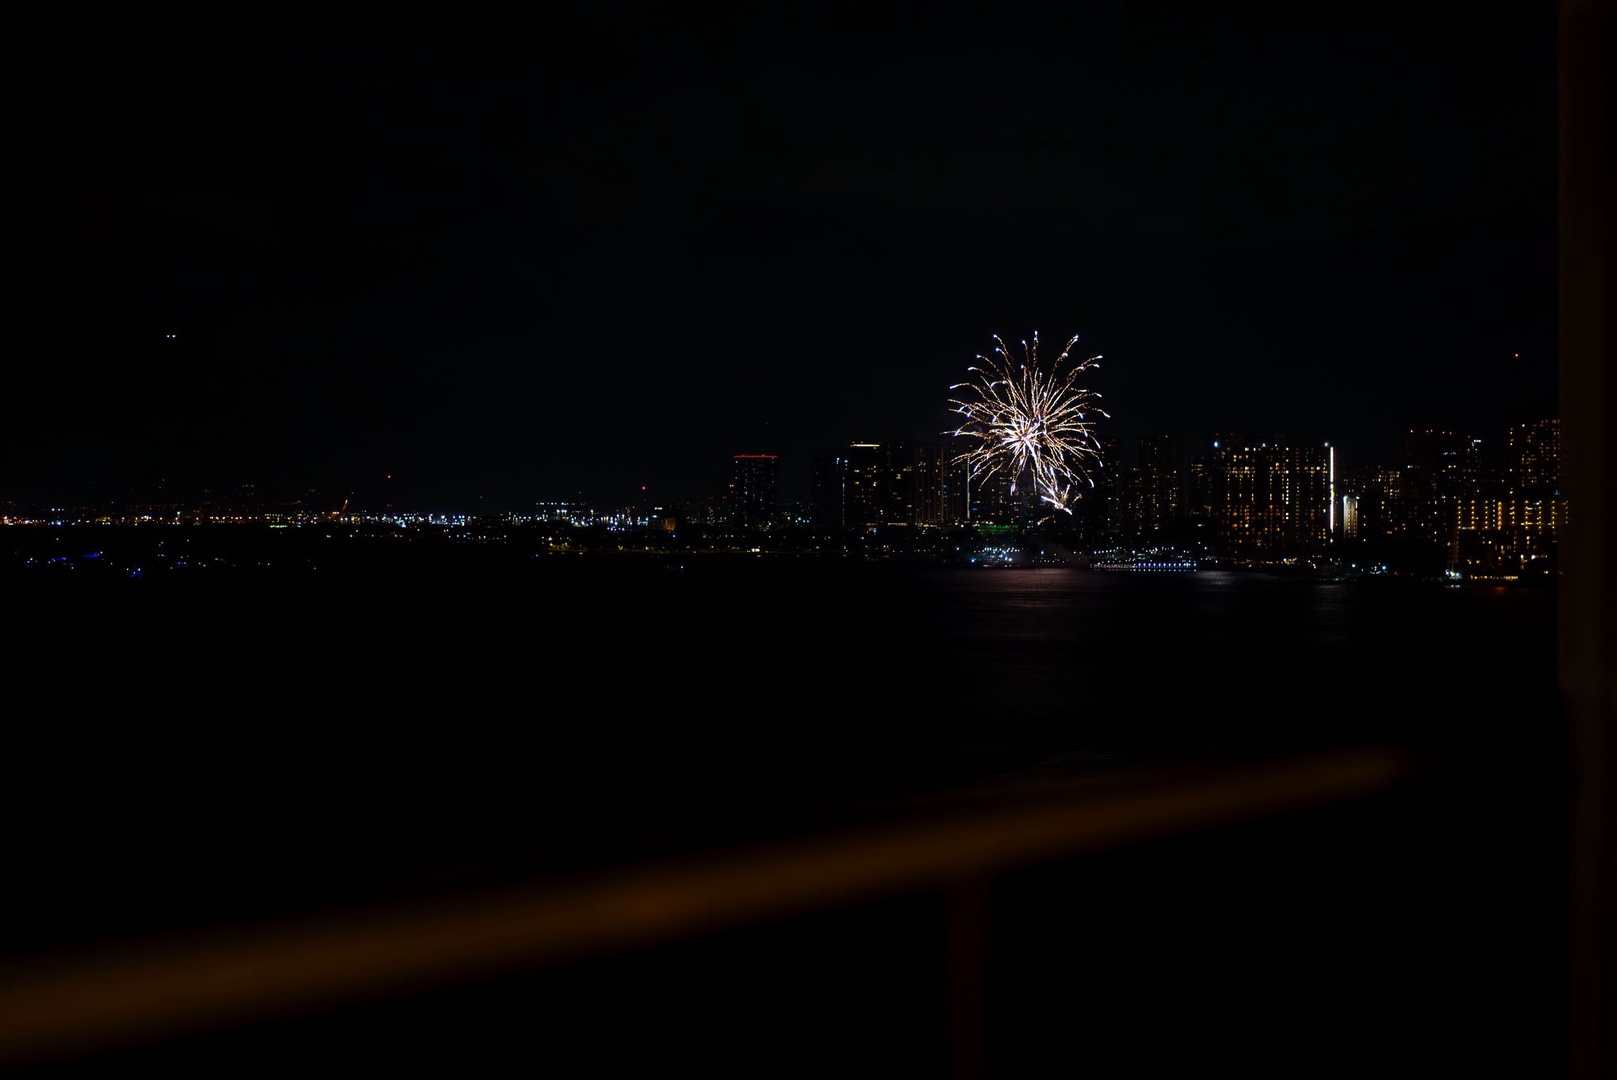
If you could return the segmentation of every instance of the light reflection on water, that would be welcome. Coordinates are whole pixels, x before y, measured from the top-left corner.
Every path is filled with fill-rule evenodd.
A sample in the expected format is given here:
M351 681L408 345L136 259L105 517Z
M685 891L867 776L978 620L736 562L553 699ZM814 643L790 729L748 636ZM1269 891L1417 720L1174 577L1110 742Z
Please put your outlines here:
M741 674L767 658L766 668L802 680L798 705L821 710L828 728L868 721L894 726L907 716L970 718L984 731L1053 724L1126 743L1133 735L1155 740L1194 725L1215 741L1220 730L1244 737L1242 728L1368 726L1399 718L1429 724L1437 701L1482 707L1544 692L1551 677L1552 599L1544 593L1331 583L1242 572L1135 574L1060 568L927 571L896 568L885 574L862 570L848 580L808 591L809 603L795 603L791 594L734 592L721 620L694 624L690 646L699 651L744 628L747 640L732 640L727 651Z
M1061 568L966 570L898 566L750 564L702 566L677 575L569 565L528 578L416 580L401 594L388 581L167 595L145 590L110 598L37 596L38 607L13 613L36 632L13 649L20 696L40 690L49 706L14 724L5 808L16 821L50 820L52 850L85 866L115 866L160 838L165 858L247 883L498 851L575 845L597 838L1000 778L1103 769L1120 762L1278 748L1301 742L1391 737L1441 745L1518 737L1530 712L1553 704L1553 602L1544 592L1326 583L1245 573L1133 574Z

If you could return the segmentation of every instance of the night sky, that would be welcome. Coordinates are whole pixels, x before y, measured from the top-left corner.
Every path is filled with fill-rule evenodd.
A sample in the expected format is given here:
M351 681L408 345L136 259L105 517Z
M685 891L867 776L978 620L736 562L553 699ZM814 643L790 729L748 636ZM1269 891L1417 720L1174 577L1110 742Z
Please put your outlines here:
M1048 357L1076 333L1079 354L1106 356L1094 378L1126 454L1140 435L1253 431L1335 441L1341 463L1394 459L1406 428L1436 426L1477 434L1497 454L1506 425L1555 414L1555 4L1293 5L1284 19L1190 3L942 6L651 4L526 5L521 15L379 6L366 19L284 4L48 16L12 43L28 59L12 186L13 339L0 448L0 497L118 496L154 482L311 488L440 509L502 509L579 496L603 508L650 496L692 500L722 490L735 452L781 454L783 498L806 496L809 457L860 440L931 436L949 427L948 390L998 332L1014 344L1038 330Z

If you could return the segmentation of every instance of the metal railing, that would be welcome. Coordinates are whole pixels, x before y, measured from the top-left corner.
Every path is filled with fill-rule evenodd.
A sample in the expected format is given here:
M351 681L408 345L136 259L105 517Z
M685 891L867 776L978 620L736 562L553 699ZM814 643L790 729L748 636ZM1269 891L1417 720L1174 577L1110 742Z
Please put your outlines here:
M1015 869L1142 842L1261 819L1387 792L1415 774L1416 762L1406 751L1372 747L1191 773L1177 770L1078 785L1068 790L969 800L908 817L740 848L697 852L598 871L438 898L184 934L40 960L0 976L0 1065L39 1063L98 1054L235 1026L250 1025L481 980L812 911L860 904L899 894L935 890L948 898L950 1051L958 1074L975 1076L980 1059L986 882Z

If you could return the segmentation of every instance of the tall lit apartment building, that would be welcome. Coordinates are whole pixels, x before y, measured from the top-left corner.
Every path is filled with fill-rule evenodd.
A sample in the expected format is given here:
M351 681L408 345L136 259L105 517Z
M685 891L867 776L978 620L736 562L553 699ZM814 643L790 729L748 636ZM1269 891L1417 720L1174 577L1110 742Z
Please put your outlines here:
M1407 518L1403 510L1403 470L1395 465L1373 464L1358 467L1339 474L1336 482L1339 537L1345 540L1367 540L1402 535L1407 529Z
M1507 431L1507 454L1512 487L1516 490L1559 490L1560 432L1558 419L1552 418L1513 426Z
M1275 559L1317 557L1327 553L1336 517L1333 505L1334 451L1327 443L1284 439L1256 439L1222 436L1214 442L1216 494L1216 544L1221 556L1237 559Z
M1559 489L1559 426L1556 418L1513 426L1507 433L1507 464L1502 482L1477 485L1455 500L1451 563L1467 576L1513 578L1550 564L1558 536L1565 523L1568 509Z

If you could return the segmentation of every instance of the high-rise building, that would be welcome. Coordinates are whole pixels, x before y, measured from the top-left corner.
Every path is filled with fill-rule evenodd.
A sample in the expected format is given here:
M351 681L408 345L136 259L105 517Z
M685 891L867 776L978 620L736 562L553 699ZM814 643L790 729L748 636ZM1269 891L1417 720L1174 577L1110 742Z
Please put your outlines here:
M1118 521L1120 534L1127 541L1157 542L1167 539L1180 510L1176 476L1138 466L1124 469L1116 479Z
M941 443L929 441L913 443L905 468L909 473L909 488L911 492L911 519L916 526L941 526L948 522L947 502L948 486L944 448Z
M1404 441L1401 486L1401 510L1410 536L1447 547L1452 546L1457 525L1456 512L1457 502L1475 490L1480 478L1481 439L1440 429L1409 430Z
M1471 436L1437 429L1410 429L1403 442L1403 456L1406 464L1421 465L1436 469L1457 470L1475 468L1480 462L1481 440Z
M1204 534L1211 531L1215 516L1213 469L1208 456L1204 454L1187 455L1185 496L1185 512L1192 534Z
M862 531L873 531L880 527L890 479L886 444L879 442L851 442L846 450L843 482L844 528Z
M1117 480L1117 509L1121 534L1125 539L1152 542L1182 538L1186 531L1183 526L1188 483L1184 442L1180 437L1163 435L1142 438L1139 443L1137 467L1123 470Z
M846 504L845 491L847 468L846 458L840 455L817 455L810 461L810 519L813 530L822 535L836 535L844 529Z
M1161 473L1181 473L1186 465L1186 450L1183 438L1175 435L1142 436L1138 445L1138 467Z
M941 476L933 475L923 477L923 445L912 441L892 440L884 444L886 467L880 503L880 523L885 526L911 526L920 522L922 500L930 501L941 496ZM942 511L929 506L927 516L935 520Z
M1400 535L1406 531L1407 521L1402 509L1403 471L1396 466L1371 464L1346 471L1337 478L1338 514L1346 514L1348 504L1352 509L1350 515L1344 519L1339 534L1342 538L1366 540Z
M968 467L962 456L964 449L955 443L945 443L940 447L941 467L943 471L943 492L944 524L953 525L969 521L969 505L968 494L969 488Z
M1285 438L1255 439L1225 435L1214 441L1217 494L1216 542L1221 555L1239 559L1273 559L1319 557L1328 551L1335 515L1333 500L1334 453L1329 444Z
M1558 417L1512 426L1507 433L1507 454L1511 486L1514 491L1548 491L1559 489L1560 431Z
M1119 507L1122 477L1122 454L1119 440L1112 437L1101 437L1098 441L1098 453L1096 462L1088 468L1089 478L1093 483L1082 492L1074 512L1079 521L1080 532L1088 543L1100 545L1114 544L1119 537L1121 526Z
M1559 489L1559 424L1554 418L1511 427L1506 434L1507 460L1504 477L1460 493L1453 500L1453 538L1450 549L1451 566L1469 577L1515 578L1552 565L1559 531L1564 527L1568 509Z
M811 463L811 517L816 529L824 534L850 530L869 533L884 528L942 525L958 518L958 477L952 473L945 446L933 440L888 440L850 443L843 454L817 456Z
M732 479L728 493L729 515L731 523L749 528L770 528L776 523L778 470L778 456L771 454L738 454L733 457Z

